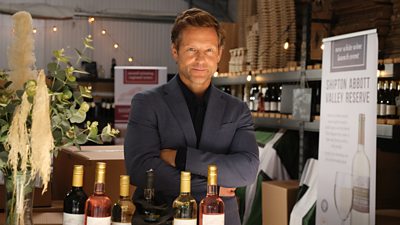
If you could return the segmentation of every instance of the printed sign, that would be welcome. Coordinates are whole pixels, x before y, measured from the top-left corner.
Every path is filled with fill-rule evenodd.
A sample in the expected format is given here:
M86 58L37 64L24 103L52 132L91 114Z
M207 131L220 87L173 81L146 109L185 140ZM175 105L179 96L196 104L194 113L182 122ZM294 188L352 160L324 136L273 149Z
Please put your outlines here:
M328 38L323 40L326 47L323 53L323 62L321 88L321 100L319 150L319 163L317 213L317 219L316 224L323 225L335 225L339 224L364 225L375 224L376 161L376 128L377 76L378 41L376 29Z
M115 69L115 76L114 87L115 93L114 97L115 105L115 127L119 129L124 129L128 121L129 117L131 102L134 95L140 92L150 89L167 82L167 67L153 67L131 66L116 66Z

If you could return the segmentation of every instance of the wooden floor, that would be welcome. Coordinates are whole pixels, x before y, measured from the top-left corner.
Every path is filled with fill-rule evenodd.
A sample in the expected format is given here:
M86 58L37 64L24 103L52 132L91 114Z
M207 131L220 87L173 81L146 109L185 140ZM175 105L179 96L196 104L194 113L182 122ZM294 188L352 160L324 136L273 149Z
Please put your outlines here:
M62 225L63 213L62 214L63 208L63 202L61 201L53 201L51 207L42 207L34 208L33 211L33 223L36 225ZM5 224L5 213L3 212L1 213L0 214L0 224L3 225Z

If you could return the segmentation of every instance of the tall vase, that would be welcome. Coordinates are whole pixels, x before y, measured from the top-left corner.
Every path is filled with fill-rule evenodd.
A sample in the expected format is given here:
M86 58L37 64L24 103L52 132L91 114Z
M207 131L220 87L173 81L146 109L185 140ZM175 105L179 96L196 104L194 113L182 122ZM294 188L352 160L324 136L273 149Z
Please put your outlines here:
M34 179L31 178L31 174L28 170L26 173L18 172L16 177L13 177L13 174L4 174L5 185L6 203L6 225L33 225L32 217L32 213L34 190Z

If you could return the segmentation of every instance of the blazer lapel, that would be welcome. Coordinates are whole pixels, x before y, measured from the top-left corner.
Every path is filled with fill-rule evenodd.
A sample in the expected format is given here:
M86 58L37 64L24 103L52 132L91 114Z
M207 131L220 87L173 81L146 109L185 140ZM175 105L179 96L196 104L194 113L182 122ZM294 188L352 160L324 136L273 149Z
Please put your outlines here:
M188 146L195 147L197 140L193 125L189 111L185 100L177 80L176 75L168 84L164 86L164 98L169 108L170 109L182 130L185 136L186 141ZM175 146L178 147L180 146Z
M218 130L219 130L222 123L222 121L225 109L226 101L224 100L222 95L218 91L216 87L212 86L210 92L211 90L210 94L206 112L203 124L202 133L199 145L200 149L202 148L202 143L203 143L207 140L212 140L214 136L213 133Z

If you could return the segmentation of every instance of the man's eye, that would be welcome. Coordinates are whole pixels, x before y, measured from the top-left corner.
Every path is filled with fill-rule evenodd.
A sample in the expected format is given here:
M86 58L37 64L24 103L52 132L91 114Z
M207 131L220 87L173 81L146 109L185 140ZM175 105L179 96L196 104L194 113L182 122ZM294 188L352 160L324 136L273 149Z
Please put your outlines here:
M186 51L191 52L196 52L196 49L194 48L190 48Z

